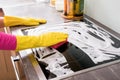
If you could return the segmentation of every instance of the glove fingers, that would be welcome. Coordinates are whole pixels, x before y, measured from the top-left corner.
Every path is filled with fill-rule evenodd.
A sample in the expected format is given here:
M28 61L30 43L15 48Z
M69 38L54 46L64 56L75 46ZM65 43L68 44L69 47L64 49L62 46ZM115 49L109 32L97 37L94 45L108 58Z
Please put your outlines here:
M68 34L59 32L55 32L52 34L55 34L56 38L59 39L66 39L68 36Z
M29 26L33 26L36 25L34 26L39 25L39 23L35 21L25 21L24 20L23 25Z
M45 19L35 19L35 21L40 22L38 23L43 24L47 22Z
M44 46L51 46L63 41L67 41L66 40L68 36L68 34L59 32L47 32L49 33L42 34L40 37L42 41L41 45L42 44Z
M60 32L49 32L45 34L48 36L46 37L52 38L56 40L60 40L64 39L65 40L68 36L68 34Z
M28 20L34 22L38 22L39 24L42 23L43 24L47 22L45 19L37 19L29 18L25 18Z

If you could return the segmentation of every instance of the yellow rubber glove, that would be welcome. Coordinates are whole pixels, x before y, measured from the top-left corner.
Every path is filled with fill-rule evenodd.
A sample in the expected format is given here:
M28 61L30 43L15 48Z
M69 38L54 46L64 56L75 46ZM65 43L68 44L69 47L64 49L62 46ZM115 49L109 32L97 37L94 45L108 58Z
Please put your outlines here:
M45 47L54 45L58 43L66 40L68 36L68 34L59 32L47 32L49 33L45 33L39 36L16 36L17 41L17 45L16 50L21 50L30 48L41 47Z
M14 16L4 16L4 24L6 27L13 26L23 25L30 26L34 26L48 22L44 19L39 19L29 18L25 18Z

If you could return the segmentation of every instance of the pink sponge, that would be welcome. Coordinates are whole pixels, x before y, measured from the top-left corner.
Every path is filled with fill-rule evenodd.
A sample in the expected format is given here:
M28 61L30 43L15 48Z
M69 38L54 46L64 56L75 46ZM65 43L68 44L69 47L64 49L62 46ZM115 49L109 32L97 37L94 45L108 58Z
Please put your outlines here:
M61 46L66 43L67 43L67 39L66 41L61 42L52 46L51 47L55 49L59 48Z

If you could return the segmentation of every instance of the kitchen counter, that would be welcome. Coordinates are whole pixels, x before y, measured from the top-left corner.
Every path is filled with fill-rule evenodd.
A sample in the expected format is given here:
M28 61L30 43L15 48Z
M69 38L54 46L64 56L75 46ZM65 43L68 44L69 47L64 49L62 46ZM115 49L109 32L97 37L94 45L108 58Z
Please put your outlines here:
M54 8L49 6L49 4L33 3L34 4L23 5L15 7L9 7L3 8L3 9L5 13L5 15L10 15L23 16L30 17L43 18L47 20L47 24L41 25L39 26L48 26L49 28L49 25L58 24L63 23L69 21L64 19L60 16L61 14L61 13L56 11ZM58 80L60 79L65 80L67 79L72 80L76 80L80 79L82 80L87 78L83 78L86 76L88 76L89 77L86 79L92 80L97 80L95 79L103 80L101 79L115 80L119 80L119 75L117 70L119 70L119 67L118 68L117 65L119 66L119 65L120 60L118 60L105 64L101 65L90 68L76 72L73 74L56 78ZM34 57L33 52L29 49L21 51L19 53L20 62L22 63L22 66L24 70L27 80L46 80L46 78L39 65L37 61ZM105 29L113 34L119 38L120 38L120 35L117 33L108 28L106 28L106 27L102 25L98 22L92 19L91 19L87 16L85 17L88 19L94 21L98 26L105 28ZM18 35L19 34L24 35L18 30L23 29L30 28L32 27L18 26L20 27L15 27L10 29L13 35L17 34L16 33L16 31ZM110 78L109 78L106 76L111 75ZM105 75L105 76L101 74L104 73ZM103 72L105 71L106 73ZM51 25L50 27L52 27ZM95 75L97 76L94 76Z

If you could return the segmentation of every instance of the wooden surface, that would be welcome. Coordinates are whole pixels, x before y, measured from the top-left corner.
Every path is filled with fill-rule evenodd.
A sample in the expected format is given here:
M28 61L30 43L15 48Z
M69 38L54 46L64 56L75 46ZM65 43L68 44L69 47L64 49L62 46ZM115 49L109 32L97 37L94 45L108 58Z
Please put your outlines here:
M16 77L14 71L13 66L11 62L11 58L10 57L11 55L10 51L6 51L0 50L0 80L16 80Z
M10 55L11 57L11 51L8 51L0 50L0 80L16 80L16 79L13 67L12 65ZM0 16L3 16L4 14L1 8L0 9ZM4 28L0 28L0 31L3 32L4 32Z

